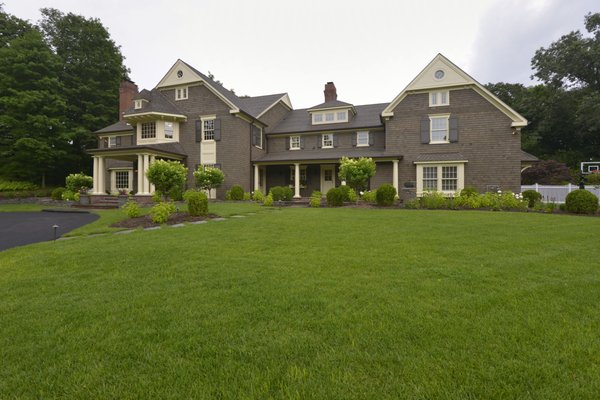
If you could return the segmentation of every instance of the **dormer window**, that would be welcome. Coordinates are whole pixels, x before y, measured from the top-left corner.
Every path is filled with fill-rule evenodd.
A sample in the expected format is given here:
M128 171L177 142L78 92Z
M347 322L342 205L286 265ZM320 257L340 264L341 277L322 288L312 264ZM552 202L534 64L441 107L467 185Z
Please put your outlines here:
M333 122L334 120L334 113L332 112L327 112L329 113L325 113L325 121L328 122Z
M312 112L312 121L313 125L318 124L327 124L344 122L348 122L348 110L344 110L340 111L332 110L333 111Z
M339 122L344 122L348 120L348 111L346 110L342 111L338 111L336 116L336 120Z
M188 99L188 87L186 86L187 87L176 88L175 91L175 101Z
M142 100L135 100L134 103L134 109L141 109L142 107Z
M449 104L449 91L437 91L435 92L430 92L429 95L429 106L431 107L442 106L448 106Z

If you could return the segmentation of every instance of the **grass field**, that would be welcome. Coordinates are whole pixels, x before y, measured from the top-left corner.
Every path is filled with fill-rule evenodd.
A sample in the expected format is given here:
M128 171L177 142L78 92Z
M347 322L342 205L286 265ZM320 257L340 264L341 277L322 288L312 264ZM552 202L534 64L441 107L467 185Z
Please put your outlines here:
M289 208L199 225L42 243L0 252L0 398L136 399L141 398L274 399L595 399L600 397L600 279L598 240L599 218L521 213ZM235 214L237 205L224 204L224 213Z

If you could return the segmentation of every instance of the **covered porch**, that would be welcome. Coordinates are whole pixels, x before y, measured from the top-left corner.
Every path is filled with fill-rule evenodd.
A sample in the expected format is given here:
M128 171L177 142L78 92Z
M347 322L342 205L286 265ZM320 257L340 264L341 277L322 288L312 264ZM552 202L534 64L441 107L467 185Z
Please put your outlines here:
M321 159L283 160L279 161L271 160L258 160L253 163L254 175L253 179L254 185L253 189L266 193L274 186L289 186L293 191L295 199L310 197L314 191L320 191L324 197L329 189L345 184L338 176L340 158ZM377 157L366 155L373 158L376 163L377 169L375 176L369 181L369 189L374 189L385 183L392 184L398 192L399 162L403 156L381 156Z
M93 159L93 187L91 195L93 203L95 197L102 197L124 191L128 194L132 192L142 203L145 198L150 198L156 189L148 180L146 173L153 162L158 159L176 160L184 163L186 156L177 144L157 144L157 145L133 146L127 148L109 149L97 149L89 151Z

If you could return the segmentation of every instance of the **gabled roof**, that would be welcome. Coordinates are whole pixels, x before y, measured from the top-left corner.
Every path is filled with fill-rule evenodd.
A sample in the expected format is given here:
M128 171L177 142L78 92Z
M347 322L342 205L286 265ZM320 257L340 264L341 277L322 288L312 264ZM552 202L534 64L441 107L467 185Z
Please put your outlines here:
M182 111L157 89L150 91L143 89L134 99L144 99L149 101L147 102L142 102L142 108L138 109L131 107L124 112L124 116L125 118L137 115L153 113L175 115L184 116Z
M242 112L254 118L259 118L265 111L274 106L277 102L282 101L289 109L293 109L287 93L246 98L241 98L231 91L182 60L178 59L157 85L155 89L170 87L194 83L202 83L230 107L232 113ZM177 71L182 71L182 77L177 77Z
M382 112L382 117L392 117L394 108L409 94L413 92L435 89L470 86L483 97L511 119L513 127L521 127L527 125L527 120L509 106L494 95L469 75L441 54L439 52L434 59L422 70ZM438 79L435 76L436 71L442 71L444 76Z
M402 155L388 153L383 150L379 150L368 148L361 148L355 149L341 148L343 149L309 150L300 152L294 151L270 153L258 155L253 161L260 162L298 161L317 160L338 160L344 156L352 158L362 157L361 156L373 158L402 158Z
M133 128L130 124L125 121L118 121L118 122L101 129L94 132L95 134L109 133L124 132L131 133L133 132Z
M298 133L306 133L326 131L365 128L383 128L383 124L381 120L380 115L387 103L381 104L374 104L355 106L356 114L352 116L348 122L342 123L338 123L313 125L311 117L307 109L294 110L288 113L280 122L269 134Z
M309 108L308 111L315 111L321 109L343 108L353 107L353 105L352 104L337 100L331 100Z
M536 162L541 161L537 157L533 155L522 150L521 151L521 161L528 162Z

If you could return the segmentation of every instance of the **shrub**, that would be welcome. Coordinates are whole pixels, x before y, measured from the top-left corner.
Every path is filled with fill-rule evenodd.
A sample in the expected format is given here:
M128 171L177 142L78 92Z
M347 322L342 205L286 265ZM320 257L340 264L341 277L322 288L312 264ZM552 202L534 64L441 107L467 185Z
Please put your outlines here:
M376 191L365 191L362 196L362 200L368 203L375 203L376 201Z
M24 181L0 181L0 192L11 191L27 191L34 190L38 189L38 186L30 182Z
M271 194L274 201L291 201L291 200L293 196L293 192L291 188L284 186L276 186L271 188L269 193Z
M598 197L592 193L584 189L579 189L569 193L566 198L565 205L567 211L572 213L585 214L591 214L595 213L598 209Z
M420 207L420 199L418 198L412 198L414 199L406 200L404 203L404 208L409 209L419 209Z
M424 192L421 201L423 208L430 209L440 209L449 208L449 201L442 192L434 191L427 191L429 192Z
M243 200L244 196L244 192L243 188L239 185L234 185L230 188L231 189L227 191L226 196L227 199L230 200L238 201Z
M471 186L469 186L462 189L459 196L464 197L475 197L478 195L478 191L473 187Z
M310 207L317 208L321 207L322 193L319 191L313 191L313 193L311 195L309 202Z
M64 192L66 189L62 187L58 187L54 189L51 194L51 198L54 200L62 200L62 196Z
M461 195L455 198L453 203L455 208L459 208L476 209L481 207L481 195L477 194L469 196L463 196L461 191Z
M390 184L384 184L377 189L376 194L376 201L379 206L389 206L393 205L397 193L395 187Z
M250 201L251 199L251 193L249 192L244 192L243 196L243 200L246 201Z
M153 206L150 212L153 223L160 223L158 224L166 223L170 215L176 211L175 205L171 202L162 202Z
M264 199L263 204L264 206L268 206L269 207L273 206L273 197L271 193L269 193Z
M192 216L202 216L208 214L208 198L205 193L193 190L187 190L183 195L188 207L188 213Z
M75 195L76 193L70 190L64 190L62 194L62 200L73 201L77 200Z
M252 200L256 202L263 202L265 197L261 190L257 189L252 194Z
M330 207L338 207L343 205L344 197L342 190L338 187L335 188L331 188L326 194L327 204Z
M511 191L507 191L497 195L499 198L499 208L503 210L521 210L527 208L527 202L521 199L521 195L512 193Z
M93 187L93 178L82 173L77 174L71 174L66 177L66 187L69 191L74 192L80 192L84 193Z
M571 173L568 167L564 164L554 160L544 160L537 163L531 167L524 170L521 175L522 179L522 184L528 185L537 183L551 185L560 185L573 181Z
M183 192L182 187L174 187L169 191L168 196L169 198L174 201L183 201Z
M372 158L362 157L355 159L344 157L342 157L340 161L340 166L338 176L340 179L346 181L348 185L356 190L360 190L366 187L369 180L376 173L376 165Z
M596 172L594 173L592 173L586 176L586 182L591 185L598 186L600 185L600 173Z
M341 185L339 188L343 195L343 201L346 202L356 202L358 198L358 197L355 190L349 186L347 185Z
M526 190L521 193L522 197L527 201L529 209L530 208L534 208L536 202L540 202L542 198L542 197L541 193L537 192L534 190Z
M132 200L128 200L124 205L123 208L126 214L129 218L133 218L140 217L141 215L141 211L139 206L136 202Z
M224 180L224 174L220 169L216 168L203 166L202 165L193 173L195 180L196 186L204 190L210 190L221 186Z
M186 180L187 174L187 168L177 161L163 160L155 160L149 167L146 173L148 180L155 185L157 191L158 191L165 195L170 195L172 190L177 189L182 190Z
M155 191L152 195L152 201L155 203L160 203L162 200L162 194L160 191L156 190Z

